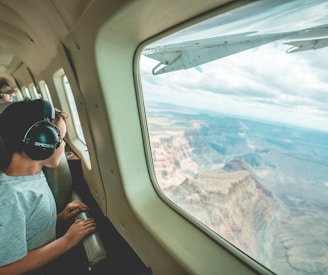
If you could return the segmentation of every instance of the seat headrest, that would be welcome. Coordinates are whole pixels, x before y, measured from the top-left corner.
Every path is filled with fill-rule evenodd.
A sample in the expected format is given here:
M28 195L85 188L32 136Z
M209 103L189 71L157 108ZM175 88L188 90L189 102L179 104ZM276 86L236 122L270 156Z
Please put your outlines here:
M2 172L8 167L11 157L10 153L8 151L4 142L2 138L0 136L0 172ZM7 102L9 103L4 103L0 104L0 116L1 116L3 112L8 106L12 104L12 102Z

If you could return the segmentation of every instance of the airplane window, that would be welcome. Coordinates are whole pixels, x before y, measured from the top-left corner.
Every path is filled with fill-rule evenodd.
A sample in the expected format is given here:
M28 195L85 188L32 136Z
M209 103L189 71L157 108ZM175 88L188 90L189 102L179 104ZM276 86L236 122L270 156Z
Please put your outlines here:
M76 131L78 137L80 141L86 144L83 132L80 121L76 105L71 88L66 75L63 75L62 80L64 85L67 98L68 99L69 107L71 111L73 124Z
M14 101L20 101L24 99L24 97L21 90L17 89L17 93L16 91Z
M30 99L32 99L29 89L27 87L23 87L23 90L24 96Z
M49 89L45 81L40 81L39 84L40 90L41 88L42 97L46 100L50 102L52 104L53 104L52 99L50 95Z
M38 92L34 84L32 84L29 86L29 90L31 90L33 94L33 97L36 99L40 99L41 97L41 96Z
M256 1L189 27L145 46L140 57L140 77L147 136L151 151L149 157L155 177L154 181L162 196L174 203L177 210L201 222L203 229L214 232L255 260L278 274L325 274L328 269L328 203L328 108L328 82L326 65L328 61L328 2L313 0L309 1Z

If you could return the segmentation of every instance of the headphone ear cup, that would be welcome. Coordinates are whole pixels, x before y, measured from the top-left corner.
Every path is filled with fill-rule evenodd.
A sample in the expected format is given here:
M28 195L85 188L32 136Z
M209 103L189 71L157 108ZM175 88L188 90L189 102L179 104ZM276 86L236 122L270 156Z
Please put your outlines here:
M36 124L27 132L23 141L24 143L24 151L31 159L36 160L44 160L50 157L55 151L58 147L59 143L59 133L50 125L44 122Z
M0 99L4 98L3 97L3 93L1 91L0 93Z

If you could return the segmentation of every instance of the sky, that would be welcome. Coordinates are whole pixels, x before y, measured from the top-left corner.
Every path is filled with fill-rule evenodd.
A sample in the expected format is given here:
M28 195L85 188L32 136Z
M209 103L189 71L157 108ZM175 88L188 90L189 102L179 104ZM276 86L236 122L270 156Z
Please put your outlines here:
M286 54L291 45L283 44L291 39L277 41L206 63L190 69L176 71L154 76L151 71L159 62L141 54L140 71L142 82L143 95L145 100L162 102L201 109L206 109L220 113L240 116L253 119L290 124L306 128L328 131L328 76L327 72L328 56L328 47L320 49ZM328 3L321 1L259 1L254 4L230 12L184 30L148 46L152 47L191 40L248 32L257 32L251 35L286 32L305 29L317 26L328 24ZM319 33L322 38L328 37L328 27ZM303 39L309 39L308 31L303 33Z

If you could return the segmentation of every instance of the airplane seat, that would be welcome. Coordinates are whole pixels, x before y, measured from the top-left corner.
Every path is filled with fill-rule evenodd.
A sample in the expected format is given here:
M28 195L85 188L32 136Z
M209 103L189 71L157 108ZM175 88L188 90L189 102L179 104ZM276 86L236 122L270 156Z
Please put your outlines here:
M67 158L64 153L57 168L52 168L44 167L43 170L46 177L49 185L54 195L57 207L57 212L61 212L69 202L73 200L77 200L82 201L81 197L77 193L72 187L72 177L69 165ZM100 265L105 261L107 261L107 254L105 248L101 239L97 231L90 235L85 238L82 242L83 246L88 262L88 268L91 272L97 270ZM82 212L75 216L75 220L78 219L84 219L92 217L90 213L86 212Z
M47 179L47 181L55 199L58 213L62 211L65 207L71 200L72 196L72 179L67 159L64 153L61 158L60 163L58 167L54 168L43 167L43 171Z
M75 200L82 200L77 193L73 191L72 176L66 155L64 153L57 168L50 168L44 167L43 171L47 179L49 186L53 193L56 202L57 212L61 212L70 201ZM87 257L89 270L92 271L96 270L98 266L106 260L107 260L107 256L106 251L97 231L83 239L83 246ZM0 173L4 172L8 166L11 158L11 156L2 138L0 136ZM90 217L90 213L80 213L74 219ZM11 104L0 104L0 117L5 108Z

